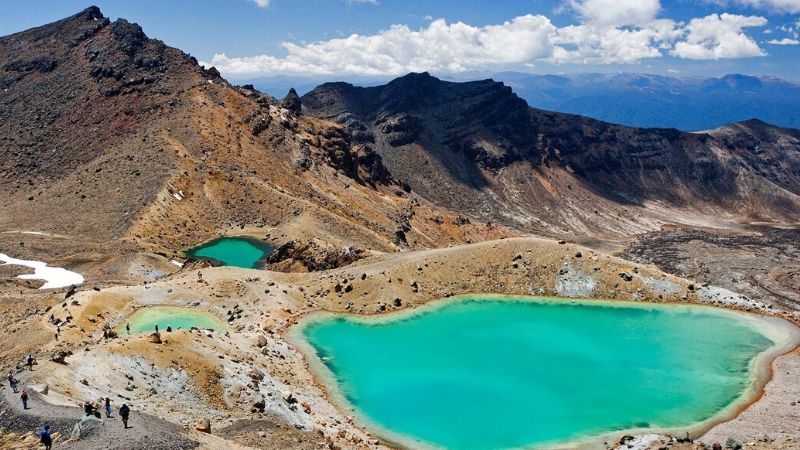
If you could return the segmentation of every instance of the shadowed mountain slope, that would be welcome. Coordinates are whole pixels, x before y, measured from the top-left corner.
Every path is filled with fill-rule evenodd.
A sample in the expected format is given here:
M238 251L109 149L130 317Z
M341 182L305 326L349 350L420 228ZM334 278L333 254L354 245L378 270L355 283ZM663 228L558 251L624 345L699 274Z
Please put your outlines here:
M703 133L686 133L673 129L642 129L620 126L578 116L531 109L504 84L490 80L462 83L444 82L424 73L404 76L382 86L362 88L343 83L325 83L301 99L307 113L342 123L358 140L374 147L384 160L389 170L421 195L445 207L464 211L476 217L534 231L581 234L600 237L637 233L671 221L704 224L758 220L782 222L798 220L800 210L800 131L778 128L753 120Z

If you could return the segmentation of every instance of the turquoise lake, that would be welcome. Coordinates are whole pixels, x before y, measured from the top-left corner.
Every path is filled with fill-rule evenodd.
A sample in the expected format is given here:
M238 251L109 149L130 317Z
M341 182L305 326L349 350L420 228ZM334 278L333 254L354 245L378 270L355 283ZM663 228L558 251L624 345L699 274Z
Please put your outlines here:
M758 317L706 307L539 300L512 301L507 298L483 297L454 301L409 315L376 319L326 315L309 320L301 329L301 337L317 356L312 363L329 383L334 397L352 407L363 422L377 434L409 446L431 446L456 449L490 449L546 446L595 437L614 431L641 428L684 429L710 418L754 389L754 358L775 344L758 330L773 325Z
M224 330L226 326L218 317L210 313L186 308L163 306L153 306L139 309L116 328L121 335L125 333L125 324L129 324L131 333L153 332L157 323L159 330L164 333L169 325L174 330L180 328L188 330L192 327L220 330Z
M214 260L225 266L232 266L246 268L259 268L275 247L256 239L241 237L223 237L194 248L187 251L187 254L196 258Z

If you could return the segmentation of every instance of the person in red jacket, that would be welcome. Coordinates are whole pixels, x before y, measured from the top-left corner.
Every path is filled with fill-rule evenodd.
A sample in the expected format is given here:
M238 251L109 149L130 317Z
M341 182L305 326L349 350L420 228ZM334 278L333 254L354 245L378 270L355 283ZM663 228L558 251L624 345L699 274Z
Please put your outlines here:
M29 398L26 390L23 390L20 397L23 404L23 408L27 410L28 409L28 405L27 403Z

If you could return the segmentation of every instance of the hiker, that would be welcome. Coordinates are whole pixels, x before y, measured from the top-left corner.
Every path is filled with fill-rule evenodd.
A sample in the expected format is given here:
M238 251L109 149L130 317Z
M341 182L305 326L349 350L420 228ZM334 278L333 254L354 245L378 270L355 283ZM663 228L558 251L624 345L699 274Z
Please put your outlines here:
M89 416L93 415L94 412L94 408L92 404L87 399L84 404L83 408L84 410L85 416Z
M23 404L23 409L27 410L28 408L28 399L29 397L26 390L23 390L20 397Z
M18 380L14 377L12 377L12 379L10 382L11 387L14 393L17 393L18 391Z
M44 445L45 450L50 450L52 446L52 438L49 425L45 425L43 429L39 433L40 438L40 442Z
M129 336L131 334L130 329L130 324L128 323L126 323L126 331Z
M32 367L34 363L35 360L33 356L29 354L26 361L27 365L28 366L30 371L32 371Z
M198 281L202 281L203 279L202 272L200 271L199 270L197 274L198 278Z
M6 377L9 383L9 385L12 389L14 393L17 393L17 389L16 387L17 385L16 380L11 371L10 370L6 376Z
M159 329L158 324L155 324L155 333L159 333Z
M172 330L171 326L168 325L166 329L166 332L172 332Z
M110 398L106 396L105 401L105 410L106 416L107 418L111 418L112 411Z
M119 410L119 414L123 422L125 430L126 429L128 428L128 420L130 412L130 408L125 404L123 403Z

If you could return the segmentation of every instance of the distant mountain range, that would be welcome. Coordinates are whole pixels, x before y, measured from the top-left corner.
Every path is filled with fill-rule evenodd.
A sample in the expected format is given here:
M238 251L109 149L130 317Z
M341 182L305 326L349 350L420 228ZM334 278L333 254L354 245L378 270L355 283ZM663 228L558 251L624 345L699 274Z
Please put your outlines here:
M709 130L724 125L755 118L778 126L800 128L800 84L772 77L757 77L735 74L717 78L682 78L637 74L605 74L537 75L513 72L505 72L491 76L494 80L503 82L532 107L587 116L613 123L642 127L676 128L687 131ZM292 86L302 95L323 82L332 80L275 76L246 81L262 91L281 98ZM380 85L390 80L366 78L347 78L348 83L364 86Z
M779 126L800 128L800 84L771 77L755 77L735 74L717 78L676 78L652 75L626 74L533 75L518 73L502 73L493 77L506 83L532 107L587 116L614 123L640 127L676 128L689 131L706 130L754 118Z

